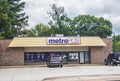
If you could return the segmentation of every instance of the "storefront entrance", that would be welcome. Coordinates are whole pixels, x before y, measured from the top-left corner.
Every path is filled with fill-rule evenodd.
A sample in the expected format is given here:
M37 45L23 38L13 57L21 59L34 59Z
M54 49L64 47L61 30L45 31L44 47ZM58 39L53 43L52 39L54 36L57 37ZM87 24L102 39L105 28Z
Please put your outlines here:
M26 63L30 63L28 64L32 63L41 62L46 62L47 58L51 55L60 55L62 57L64 65L65 64L67 64L72 62L73 63L78 63L83 64L90 63L90 55L88 51L85 51L81 52L25 52L24 57L24 62Z
M84 64L85 63L85 59L84 52L80 52L79 61L80 64Z
M85 51L86 52L80 52L79 55L79 63L82 64L86 64L90 63L90 56L89 52Z

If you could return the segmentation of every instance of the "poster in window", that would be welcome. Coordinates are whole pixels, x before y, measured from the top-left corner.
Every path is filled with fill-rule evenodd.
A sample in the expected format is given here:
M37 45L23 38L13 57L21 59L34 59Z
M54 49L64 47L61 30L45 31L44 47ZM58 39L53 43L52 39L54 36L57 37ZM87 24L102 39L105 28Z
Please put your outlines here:
M41 61L40 54L37 54L37 61Z
M69 53L69 59L73 60L71 59L76 60L78 59L78 53Z
M30 60L30 54L26 54L26 60Z
M44 61L45 60L44 55L45 54L41 54L41 60Z
M35 60L35 55L33 54L31 54L31 61L34 62Z

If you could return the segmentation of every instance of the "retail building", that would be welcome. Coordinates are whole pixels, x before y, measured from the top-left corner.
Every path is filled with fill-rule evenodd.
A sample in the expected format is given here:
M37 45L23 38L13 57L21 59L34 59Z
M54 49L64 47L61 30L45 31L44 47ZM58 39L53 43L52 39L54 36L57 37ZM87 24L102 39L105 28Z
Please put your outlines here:
M82 64L88 64L86 63L93 64L103 64L104 62L104 60L111 51L112 53L112 39L110 38L91 37L90 37L16 37L11 40L0 40L0 65L18 65L35 64L46 64L46 59L51 55L55 55L57 54L62 56L64 64L69 64L73 63Z

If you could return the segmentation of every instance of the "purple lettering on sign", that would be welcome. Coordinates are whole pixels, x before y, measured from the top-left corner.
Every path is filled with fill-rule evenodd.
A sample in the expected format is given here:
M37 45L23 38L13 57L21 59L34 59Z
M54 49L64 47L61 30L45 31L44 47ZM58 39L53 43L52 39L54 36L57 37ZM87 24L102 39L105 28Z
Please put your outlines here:
M66 40L65 38L64 43L66 43L67 45L68 41L67 38Z
M47 40L47 44L80 44L80 38L78 37L48 37Z

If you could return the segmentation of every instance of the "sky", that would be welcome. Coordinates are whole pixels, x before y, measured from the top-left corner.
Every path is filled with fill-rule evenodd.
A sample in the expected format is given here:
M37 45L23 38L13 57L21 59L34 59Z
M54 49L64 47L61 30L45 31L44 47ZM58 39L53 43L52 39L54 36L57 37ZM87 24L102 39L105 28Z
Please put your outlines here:
M120 21L120 0L22 0L20 1L26 2L24 11L27 13L25 14L29 16L29 22L28 20L29 26L29 28L33 28L36 25L40 23L42 23L47 24L50 19L49 15L46 13L52 10L51 9L50 5L55 4L59 7L61 6L65 8L65 12L67 13L68 17L72 19L77 16L80 15L85 15L85 14L98 17L103 17L111 22L113 26L113 32L117 34L120 34L120 23L119 25Z

